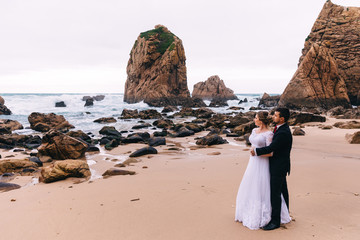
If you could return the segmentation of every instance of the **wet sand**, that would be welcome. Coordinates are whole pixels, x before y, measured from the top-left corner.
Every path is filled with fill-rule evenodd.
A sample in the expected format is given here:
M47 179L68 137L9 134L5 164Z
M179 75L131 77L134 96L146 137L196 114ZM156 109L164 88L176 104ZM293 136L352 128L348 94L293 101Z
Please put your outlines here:
M203 148L196 147L194 138L199 135L183 138L167 139L167 146L156 147L160 154L135 158L140 162L134 163L124 169L136 171L136 176L114 176L105 179L101 178L83 182L73 178L49 184L42 183L7 192L0 193L1 230L1 239L109 239L220 239L328 239L358 239L360 235L360 145L346 143L345 134L359 131L359 129L337 129L323 130L318 128L316 123L310 123L304 128L306 136L295 136L291 158L292 168L288 181L290 196L290 211L293 221L274 231L250 230L234 221L235 197L249 158L248 146L231 138L227 138L230 144L219 145ZM104 161L104 155L87 156L98 163L91 166L99 176L115 164L111 159ZM134 150L144 146L143 144L132 144L124 146L120 146L108 153L124 157ZM18 177L12 181L23 186L30 182L32 177ZM329 125L341 120L331 119L324 124ZM14 154L2 150L0 154L4 156ZM167 150L170 148L179 148L176 150Z

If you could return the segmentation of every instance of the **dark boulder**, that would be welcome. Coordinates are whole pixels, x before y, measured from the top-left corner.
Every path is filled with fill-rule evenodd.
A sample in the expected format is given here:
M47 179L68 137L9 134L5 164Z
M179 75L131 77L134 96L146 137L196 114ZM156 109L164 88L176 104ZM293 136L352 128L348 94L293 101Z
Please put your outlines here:
M196 141L196 144L199 145L206 145L208 146L222 144L228 143L229 142L218 135L216 134L212 134L214 135L210 135L203 137Z
M150 138L148 141L149 146L155 146L166 145L166 139L161 137L153 137L155 138Z
M135 151L136 152L134 152L128 157L137 157L149 154L156 154L158 153L156 149L155 148L150 146L151 147L145 147Z
M66 107L66 105L64 101L59 101L61 102L56 102L55 105L55 107Z

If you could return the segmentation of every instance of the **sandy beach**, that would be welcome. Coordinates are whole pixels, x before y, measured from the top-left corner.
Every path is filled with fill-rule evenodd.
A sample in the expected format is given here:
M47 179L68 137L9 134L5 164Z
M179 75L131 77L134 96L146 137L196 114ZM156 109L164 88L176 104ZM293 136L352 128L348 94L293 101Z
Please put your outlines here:
M136 171L136 176L116 176L81 182L74 178L48 184L42 183L7 192L0 193L1 231L1 239L76 239L81 240L104 239L108 240L117 239L133 240L154 239L222 239L324 239L328 240L351 239L358 239L360 235L360 145L346 143L345 134L357 132L359 129L337 129L323 130L318 127L318 123L307 123L305 128L306 136L295 136L291 158L292 169L288 181L290 196L290 211L293 221L274 231L250 230L234 220L236 194L249 158L249 147L233 138L226 138L230 143L197 149L194 138L199 135L183 138L168 138L166 146L156 147L160 154L138 157L139 162L132 164L124 169ZM114 166L114 162L91 156L98 163L91 167L100 175L106 170ZM116 155L128 153L144 146L143 144L120 145L109 153ZM32 177L18 177L12 181L23 186L30 182ZM14 154L1 150L2 157ZM324 124L330 125L339 120L331 119ZM175 146L179 150L167 150ZM199 134L206 135L207 131Z

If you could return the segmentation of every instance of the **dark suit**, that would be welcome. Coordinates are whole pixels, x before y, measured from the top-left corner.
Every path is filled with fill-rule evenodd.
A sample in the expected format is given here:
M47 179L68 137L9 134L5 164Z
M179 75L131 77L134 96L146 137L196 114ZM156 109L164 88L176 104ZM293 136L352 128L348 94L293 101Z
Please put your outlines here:
M287 173L290 174L290 153L292 146L292 135L289 126L285 123L284 125L280 126L274 134L272 142L269 146L261 148L256 148L255 151L258 156L269 153L273 152L273 156L269 158L270 172L271 203L272 207L272 222L280 226L281 200L281 194L282 194L289 209L289 196L287 186L286 177Z

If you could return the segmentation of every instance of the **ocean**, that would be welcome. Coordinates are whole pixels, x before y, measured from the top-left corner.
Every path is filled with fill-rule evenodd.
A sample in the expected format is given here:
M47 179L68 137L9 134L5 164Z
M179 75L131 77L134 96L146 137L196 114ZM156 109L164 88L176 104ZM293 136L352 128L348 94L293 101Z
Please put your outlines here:
M30 124L27 117L33 112L48 113L53 113L64 116L69 123L75 126L75 130L81 130L87 133L91 133L97 137L99 134L99 130L104 126L113 126L119 131L123 131L130 130L140 119L130 120L122 120L117 118L121 115L123 109L136 109L139 111L147 109L155 109L161 113L163 107L149 107L146 103L142 102L134 104L130 104L123 102L123 93L67 93L47 94L43 93L39 94L35 93L4 93L0 95L5 99L5 105L12 111L12 115L2 115L0 118L5 119L18 120L24 127L24 129L14 131L14 133L23 134L36 134L36 131L30 129ZM263 94L236 94L239 99L240 100L229 100L228 102L229 106L217 108L211 108L214 112L221 113L235 112L227 109L232 106L237 106L245 108L241 111L248 111L251 106L258 106L259 99ZM94 106L84 107L85 101L82 100L83 96L95 96L98 95L103 95L106 97L101 101L94 101ZM118 121L115 123L108 123L104 124L92 122L100 117L113 117ZM65 101L66 107L55 107L55 102ZM239 101L247 98L248 102L239 104ZM147 122L151 123L155 120L143 120ZM205 101L208 106L211 101Z

